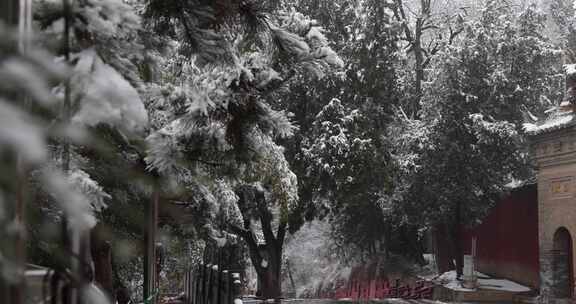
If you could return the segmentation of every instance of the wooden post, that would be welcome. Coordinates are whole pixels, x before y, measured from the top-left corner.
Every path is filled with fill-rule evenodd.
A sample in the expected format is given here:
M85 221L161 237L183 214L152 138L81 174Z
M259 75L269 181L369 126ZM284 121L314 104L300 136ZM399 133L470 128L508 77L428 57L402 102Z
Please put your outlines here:
M196 303L194 304L203 304L204 294L204 284L206 279L205 274L205 265L201 262L199 269L199 274L198 272L199 277L197 287L197 294Z
M165 254L165 249L162 243L156 243L155 246L155 271L154 284L155 282L154 288L155 290L159 290L160 286L159 282L160 280L160 275L162 268L164 264Z
M192 269L189 269L189 270L185 272L184 281L184 292L185 298L184 296L185 302L183 303L188 304L190 301L192 287L191 289L193 279L192 278Z
M235 298L234 289L234 282L233 273L231 272L229 272L227 276L228 282L228 298L227 303L231 304L232 303L234 302L234 296Z
M0 302L19 304L24 303L25 297L25 279L26 257L26 224L25 220L27 176L27 172L20 157L16 154L15 159L15 170L16 180L14 210L4 210L7 212L14 211L14 221L18 229L15 232L13 241L14 247L9 246L5 253L8 253L8 260L12 259L18 272L17 281L12 283L5 282L0 276ZM27 53L30 46L32 17L31 8L32 2L29 0L6 0L0 2L0 21L12 29L18 29L18 44L13 46L13 50L17 50L23 54ZM18 94L14 97L20 99L26 108L29 102L28 98L25 94ZM8 240L10 244L12 239Z
M213 304L214 293L214 289L213 288L215 279L214 272L214 265L213 265L208 269L209 273L209 278L207 292L208 292L208 296L207 303L205 304Z
M144 302L152 297L152 298L147 304L155 304L156 302L157 296L151 297L156 293L156 284L155 279L156 273L155 269L156 263L156 237L158 213L158 205L160 198L160 192L157 185L154 185L155 189L152 195L152 199L146 209L146 214L147 218L145 232L145 242L146 250L144 258L144 283L143 290Z
M228 270L223 270L221 274L222 279L221 283L222 289L222 294L220 304L229 304L230 302L230 286L229 282L230 282Z
M190 295L191 295L189 299L188 300L188 304L195 304L195 295L197 291L197 282L198 276L197 278L198 269L196 266L194 269L193 267L193 271L191 274L192 281L190 283L190 291L191 289Z
M218 302L216 303L220 304L224 304L225 302L225 292L224 277L223 272L224 271L220 270L218 272Z
M197 302L198 285L199 275L198 271L198 267L194 267L193 278L194 278L193 287L190 299L188 300L188 304L196 304Z
M240 295L241 287L240 274L238 273L233 273L232 276L232 280L233 280L232 284L233 296L233 303L237 301L235 300L241 300L241 293Z
M4 24L9 26L16 27L18 24L19 0L4 0L0 2L0 21ZM4 280L3 276L0 276L0 303L11 303L10 292L10 283ZM1 248L6 251L11 250L8 248ZM0 270L2 270L3 265L0 264ZM8 240L7 243L11 243L12 240ZM7 207L5 204L3 208Z
M205 265L201 264L197 267L197 273L196 278L197 276L196 284L196 288L194 300L194 304L200 304L202 303L203 295L202 296L203 288L204 276L203 274L204 270L204 266Z
M0 18L4 24L11 26L17 26L19 21L18 22L19 4L19 0L4 0L0 2Z
M26 223L25 219L26 207L26 201L27 175L20 158L19 157L16 166L17 182L15 212L14 214L18 229L15 234L15 243L14 260L18 273L18 280L12 287L13 298L11 303L18 304L23 304L25 299L26 277L25 279L26 259Z
M220 281L219 270L218 265L214 265L212 268L212 295L211 304L218 304L220 285L219 286Z
M210 285L211 275L211 264L209 264L204 267L204 275L205 273L204 282L204 287L203 285L204 292L202 302L202 304L209 304Z

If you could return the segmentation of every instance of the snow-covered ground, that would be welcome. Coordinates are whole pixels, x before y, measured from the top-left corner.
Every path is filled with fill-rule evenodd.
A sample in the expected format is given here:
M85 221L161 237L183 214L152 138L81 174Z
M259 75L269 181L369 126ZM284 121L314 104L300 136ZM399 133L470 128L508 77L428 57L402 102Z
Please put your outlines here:
M485 274L479 272L475 272L478 278L478 289L489 290L505 291L516 292L526 292L530 291L530 288L509 280L503 279L498 279L492 278ZM477 289L470 289L462 287L461 281L456 280L456 271L449 271L441 275L433 280L447 288L458 291L474 291Z
M283 303L298 304L346 304L353 303L355 304L360 302L343 299L337 300L309 299L286 299L281 301ZM393 304L448 304L445 302L430 300L409 300L393 298L370 302L371 303L380 303L384 304L388 303ZM242 304L259 304L265 302L259 301L245 300ZM460 304L467 304L465 303L457 303Z

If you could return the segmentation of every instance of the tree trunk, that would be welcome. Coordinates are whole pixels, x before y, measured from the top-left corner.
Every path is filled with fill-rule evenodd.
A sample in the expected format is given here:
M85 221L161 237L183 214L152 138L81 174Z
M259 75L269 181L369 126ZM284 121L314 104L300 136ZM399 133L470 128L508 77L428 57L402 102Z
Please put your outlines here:
M155 269L156 263L156 239L158 216L158 208L160 197L160 193L159 186L155 183L151 201L146 204L146 217L147 217L145 229L145 253L143 263L144 271L143 294L143 301L150 299L150 303L154 304L157 303L155 295L156 287L156 281L155 283L156 273Z
M434 227L433 232L434 253L435 255L436 265L439 273L444 273L455 268L452 262L453 250L451 249L452 245L449 239L448 230L444 224L439 224Z
M288 275L291 285L293 293L291 296L294 297L298 296L296 295L297 291L295 283L293 277L292 272L291 270L289 261L286 262L286 266L288 274Z
M275 299L279 301L282 294L281 287L282 248L287 230L287 222L280 222L275 236L272 227L273 216L268 207L264 193L259 189L248 186L238 189L239 199L239 206L243 206L247 200L253 200L256 204L259 215L265 242L265 245L259 245L256 237L250 227L250 221L245 220L243 229L232 225L229 227L244 239L248 246L250 258L258 276L258 288L257 295L266 299ZM243 213L248 209L240 209Z
M409 232L408 237L408 239L411 249L410 249L412 253L414 261L418 263L421 267L422 266L426 264L426 260L424 258L424 250L422 246L422 241L419 239L418 234L418 230L416 227L412 227Z
M282 252L281 248L275 248L276 246L269 245L267 246L262 246L265 251L264 256L260 265L255 265L257 272L259 284L259 289L257 293L264 299L278 299L282 296L281 283L281 262Z
M456 263L456 269L457 277L460 278L463 273L463 249L461 235L462 222L461 217L461 203L457 201L455 208L454 221L454 225L452 229L452 238L454 246L454 256Z
M387 225L386 229L385 230L385 260L388 261L390 257L391 238L391 229L392 231L391 225Z
M416 22L415 38L413 44L413 50L415 57L415 78L416 99L413 111L417 111L422 94L422 84L424 80L424 72L423 65L424 61L423 52L421 45L422 26L423 21L422 18L418 18Z
M114 256L112 256L112 268L114 283L114 290L115 294L114 295L116 300L118 304L127 304L131 302L131 295L129 290L125 285L122 280L118 272L118 267L116 263L114 261Z
M100 229L100 225L97 225L92 232L92 242L91 247L94 264L95 275L94 279L107 294L110 298L114 297L113 279L112 258L112 252L110 243L102 239L102 237L99 233Z

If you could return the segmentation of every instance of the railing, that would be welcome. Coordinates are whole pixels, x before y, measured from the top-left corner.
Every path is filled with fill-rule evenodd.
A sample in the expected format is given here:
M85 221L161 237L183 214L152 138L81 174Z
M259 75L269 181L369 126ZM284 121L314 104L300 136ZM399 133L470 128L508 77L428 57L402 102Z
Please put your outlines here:
M43 304L64 304L71 303L71 290L79 290L80 286L68 270L60 271L35 265L28 264L28 268L25 272L26 282L26 295L24 303ZM104 292L96 285L92 283L88 283L81 288L89 288L93 294L99 294L104 295Z
M396 298L409 299L432 299L434 292L434 285L432 282L421 280L410 282L401 282L398 278L393 284L386 279L382 280L372 280L368 281L352 280L345 285L333 291L323 292L320 289L315 296L318 298L347 298L356 300L365 299L363 300L374 299Z
M187 272L185 278L184 292L185 298L185 304L238 304L242 303L240 296L240 286L241 288L240 274L235 272L230 272L227 270L219 270L217 265L203 265L201 264Z
M28 269L25 271L26 281L26 303L58 304L67 303L66 290L70 290L73 286L68 273L55 271L50 269L34 265L27 265Z

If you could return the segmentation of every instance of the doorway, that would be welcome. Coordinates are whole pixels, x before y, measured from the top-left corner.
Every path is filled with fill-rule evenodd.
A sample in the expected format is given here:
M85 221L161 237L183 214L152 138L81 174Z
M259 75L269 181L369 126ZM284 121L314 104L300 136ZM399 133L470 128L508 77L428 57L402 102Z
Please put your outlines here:
M572 240L569 232L566 228L562 227L554 233L553 248L553 259L552 263L553 269L553 284L552 289L554 298L571 298L573 291L573 277L572 254Z

